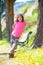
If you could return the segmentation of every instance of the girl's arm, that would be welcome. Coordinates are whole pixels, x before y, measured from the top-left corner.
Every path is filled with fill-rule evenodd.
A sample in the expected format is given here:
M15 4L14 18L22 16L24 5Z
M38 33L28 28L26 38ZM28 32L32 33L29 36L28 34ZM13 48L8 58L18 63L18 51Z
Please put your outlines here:
M13 30L16 24L15 23L12 25L12 28Z
M29 24L30 23L26 22L26 26L25 26L26 28Z

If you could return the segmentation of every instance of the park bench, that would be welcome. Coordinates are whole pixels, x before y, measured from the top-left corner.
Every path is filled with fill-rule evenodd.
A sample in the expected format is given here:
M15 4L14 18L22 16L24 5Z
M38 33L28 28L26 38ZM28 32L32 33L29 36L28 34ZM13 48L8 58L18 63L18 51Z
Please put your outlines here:
M29 40L29 36L30 36L32 32L31 31L26 33L18 40L18 45L23 45L27 44ZM26 43L25 44L25 42L26 42Z
M27 32L27 33L23 35L21 39L18 40L18 44L24 46L25 45L25 41L27 45L29 38L29 34L30 36L32 32ZM10 53L8 53L0 53L0 55L6 55Z

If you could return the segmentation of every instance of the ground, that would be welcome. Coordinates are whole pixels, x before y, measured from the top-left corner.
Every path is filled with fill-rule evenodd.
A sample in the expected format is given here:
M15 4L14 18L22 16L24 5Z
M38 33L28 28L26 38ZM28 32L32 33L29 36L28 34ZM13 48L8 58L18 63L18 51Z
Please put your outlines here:
M9 59L9 55L0 55L0 65L43 65L43 48L40 48L39 50L39 48L31 50L29 50L29 48L24 50L22 46L21 50L20 48L18 52L18 50L14 53L17 55L13 58ZM0 54L5 52L6 54L8 52L9 48L10 47L2 45L1 47L0 45ZM25 48L26 48L26 47L25 46Z

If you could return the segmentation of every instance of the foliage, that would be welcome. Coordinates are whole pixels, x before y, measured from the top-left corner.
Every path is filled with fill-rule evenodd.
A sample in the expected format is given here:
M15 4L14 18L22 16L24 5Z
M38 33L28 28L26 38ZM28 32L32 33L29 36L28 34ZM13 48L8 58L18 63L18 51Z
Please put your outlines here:
M0 47L2 45L6 45L4 46L8 45L9 47L9 41L8 43L6 39L2 39L4 40L0 40Z
M28 16L24 19L27 20L27 22L30 22L37 23L38 17L38 9L37 9L33 10L33 11L31 16Z

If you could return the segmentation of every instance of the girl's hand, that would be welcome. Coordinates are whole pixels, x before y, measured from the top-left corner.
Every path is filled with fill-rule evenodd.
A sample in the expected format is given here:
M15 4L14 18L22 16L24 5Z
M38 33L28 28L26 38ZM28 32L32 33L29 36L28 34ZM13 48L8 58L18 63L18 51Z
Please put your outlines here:
M16 24L16 22L14 22L13 26L12 24L12 28L13 30Z
M12 28L13 30L15 26L15 25L13 23Z

